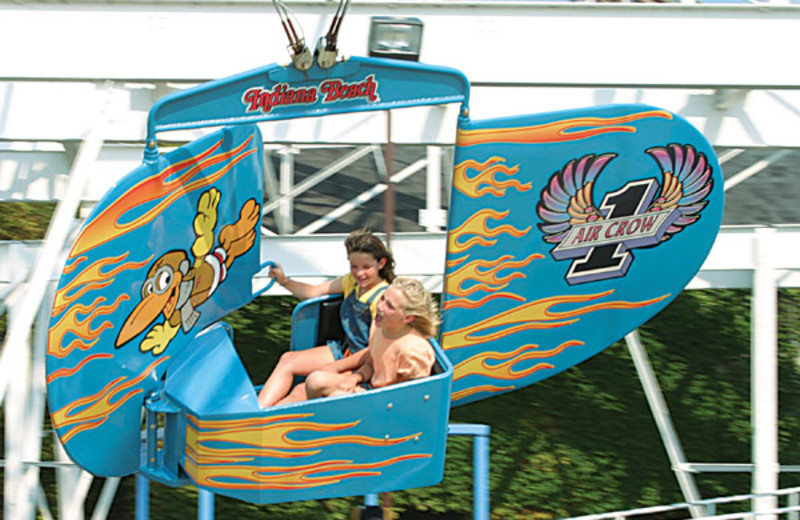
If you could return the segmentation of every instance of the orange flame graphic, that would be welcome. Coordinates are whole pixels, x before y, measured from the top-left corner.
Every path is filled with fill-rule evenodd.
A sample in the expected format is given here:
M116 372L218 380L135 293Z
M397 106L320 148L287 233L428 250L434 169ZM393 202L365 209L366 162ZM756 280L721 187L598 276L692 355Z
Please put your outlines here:
M63 269L63 274L69 274L75 270L78 266L88 258L87 256L82 256L75 258L72 262L67 264Z
M666 119L672 119L672 115L668 111L652 110L619 117L604 118L600 117L592 117L578 118L531 126L506 128L466 130L459 129L457 135L457 146L463 147L489 143L549 143L579 140L602 134L615 132L632 133L636 132L636 127L624 124L644 119L658 117Z
M468 259L470 255L468 254L459 258L455 258L447 260L446 265L447 268L452 268L462 263Z
M496 178L497 174L515 175L519 170L519 165L511 167L499 163L506 158L494 156L482 163L471 159L462 162L455 166L453 176L453 187L471 198L478 198L488 193L500 197L504 195L508 188L513 187L522 192L529 190L531 186L531 182L523 184L514 179L501 181ZM471 169L478 170L478 174L471 178L466 173Z
M74 401L52 413L53 425L57 430L72 425L78 425L68 429L60 438L62 442L66 443L73 437L79 433L96 427L105 422L111 414L136 394L142 393L142 388L136 388L129 390L145 379L158 365L170 358L166 356L152 362L149 366L136 377L127 381L124 376L114 379L98 392Z
M554 365L547 363L538 363L524 370L515 370L515 366L525 361L554 357L570 347L584 345L583 341L571 340L563 343L557 347L549 350L537 350L539 345L524 345L510 352L503 352L489 351L480 353L463 361L454 367L454 381L472 375L481 375L496 379L509 380L519 379L544 369L553 369ZM488 362L499 362L493 365Z
M501 225L493 229L488 227L486 223L489 219L500 220L508 216L509 211L500 212L489 209L483 209L474 214L463 224L448 234L448 254L458 254L476 245L488 247L496 244L497 240L489 240L505 233L517 238L524 236L531 228L530 226L524 230L520 230L510 225ZM477 235L465 240L463 240L465 235Z
M53 372L47 376L46 381L50 383L55 380L62 377L68 377L78 372L86 364L96 359L108 359L113 358L113 354L105 353L101 353L88 356L80 361L74 368L62 368Z
M391 458L384 461L369 463L355 463L349 460L334 460L291 467L251 465L238 466L200 466L188 457L185 461L185 469L198 484L211 487L229 489L270 490L281 490L304 489L334 484L350 478L380 476L382 473L376 469L388 467L403 461L432 457L427 454L410 454Z
M100 305L106 301L104 297L98 297L91 305L72 304L56 324L51 326L48 335L47 354L59 358L64 358L76 349L87 350L96 344L101 333L105 330L114 326L111 322L105 321L92 329L92 322L104 315L112 314L121 303L129 299L127 295L120 295L111 305ZM72 340L67 346L62 346L65 337L69 332L81 338ZM78 315L85 315L86 317L81 319Z
M533 301L488 318L482 321L457 330L447 332L442 335L442 345L445 350L471 346L509 336L520 331L535 329L549 329L565 326L579 321L580 316L600 310L619 309L635 309L656 303L668 297L670 294L638 302L614 301L602 302L563 312L550 311L555 305L569 303L582 303L598 299L612 294L614 289L599 294L564 296L555 296Z
M355 464L350 461L333 460L310 464L274 467L234 464L252 461L257 457L269 457L283 459L303 458L320 453L324 447L346 443L372 447L394 446L418 437L420 433L392 439L355 435L333 435L303 440L292 439L291 434L298 432L340 432L357 426L361 421L336 424L323 423L307 420L314 415L306 413L235 420L201 420L188 415L186 442L187 471L199 484L234 489L287 489L313 487L338 482L348 477L381 475L376 471L367 471L415 458L430 458L430 454L413 454L373 463ZM325 472L325 477L314 476Z
M505 387L500 387L492 385L478 385L480 386L471 387L451 393L451 401L455 401L483 392L494 393L512 390L517 387L513 385Z
M55 295L54 303L53 316L60 314L64 309L89 291L100 289L111 284L118 273L127 270L140 268L148 263L152 257L139 262L127 262L112 269L108 272L104 272L105 269L124 260L128 256L127 252L119 256L99 259L87 267L67 284L62 287ZM70 266L64 269L65 273L72 271L76 266ZM77 263L82 262L85 257L81 257Z
M184 161L175 164L150 177L144 179L125 193L112 205L85 226L68 256L73 258L88 250L110 241L150 222L162 213L164 209L179 198L213 183L228 172L236 164L248 156L256 152L256 148L245 150L252 139L252 136L232 150L215 155L211 154L221 146L222 139L203 152ZM141 216L125 222L124 217L127 212L161 198L161 200ZM229 161L216 172L193 181L192 179L203 172L208 167ZM183 170L187 170L169 181L169 177Z
M524 301L523 297L512 293L504 292L497 292L486 296L478 300L458 299L446 301L442 306L443 310L459 308L468 309L477 309L489 302L501 298L510 299L516 301Z
M500 271L524 267L531 263L535 259L543 259L544 255L536 253L523 260L517 261L510 261L514 256L505 255L493 261L485 260L478 260L471 262L448 276L446 282L446 293L457 298L445 302L443 309L458 307L474 308L488 301L498 298L508 298L524 302L524 297L508 292L494 292L477 302L464 298L478 291L499 291L509 285L509 281L519 278L525 278L525 274L516 271L505 276L498 276ZM464 290L463 285L469 281L479 282Z
M349 435L329 436L314 440L298 441L289 438L292 433L300 431L333 432L346 430L356 426L360 421L340 424L327 424L309 421L291 420L312 416L312 414L297 414L293 415L234 421L200 421L190 416L190 422L187 426L187 448L193 451L197 460L206 463L216 463L242 461L257 456L267 456L279 458L289 458L309 456L319 452L319 448L333 444L348 443L369 446L383 446L403 443L419 435L419 433L396 439L388 439ZM208 443L216 446L221 441L237 446L234 448L211 448ZM191 423L198 425L199 429L194 427Z
M344 442L366 446L385 446L403 443L416 437L419 433L396 439L375 438L358 435L340 435L305 441L296 441L289 438L290 433L301 431L334 432L348 429L357 425L359 421L342 424L325 424L308 421L286 421L290 418L303 418L312 414L283 416L242 420L232 424L228 421L199 421L192 417L191 421L203 428L198 429L189 424L186 430L186 443L195 453L197 459L210 463L242 461L252 457L263 456L282 458L305 457L319 452L316 448ZM208 443L215 443L226 442L239 447L222 449L209 447Z

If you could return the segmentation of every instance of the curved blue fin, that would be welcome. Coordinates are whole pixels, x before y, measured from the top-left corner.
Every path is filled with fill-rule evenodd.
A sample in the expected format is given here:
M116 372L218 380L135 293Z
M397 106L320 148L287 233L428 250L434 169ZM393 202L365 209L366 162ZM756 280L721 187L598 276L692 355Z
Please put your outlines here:
M450 211L443 309L442 346L454 365L453 405L465 404L533 384L593 356L651 318L671 302L699 270L714 241L721 222L723 207L723 177L712 147L699 131L678 115L649 106L619 105L476 122L461 120L458 132Z
M189 347L197 332L253 299L252 277L260 268L259 241L263 175L263 144L257 127L250 125L216 131L134 170L104 196L85 223L70 252L59 282L50 327L47 356L48 399L53 425L71 458L90 473L105 476L122 476L138 471L142 404L158 388L160 379L174 358Z

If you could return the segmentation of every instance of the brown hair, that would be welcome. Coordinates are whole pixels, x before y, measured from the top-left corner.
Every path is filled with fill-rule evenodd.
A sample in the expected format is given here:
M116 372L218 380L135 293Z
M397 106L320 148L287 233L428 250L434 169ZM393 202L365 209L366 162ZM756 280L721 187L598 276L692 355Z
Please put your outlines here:
M350 233L345 240L345 245L348 256L352 253L356 252L369 254L377 261L386 259L384 266L379 272L380 277L390 283L395 279L394 266L395 268L395 261L391 252L385 245L381 239L377 237L367 228L361 228Z
M399 290L404 294L406 301L404 310L406 316L414 316L411 326L422 334L427 337L435 337L440 320L438 314L438 306L430 292L426 290L421 282L415 279L399 277L392 282L392 286Z

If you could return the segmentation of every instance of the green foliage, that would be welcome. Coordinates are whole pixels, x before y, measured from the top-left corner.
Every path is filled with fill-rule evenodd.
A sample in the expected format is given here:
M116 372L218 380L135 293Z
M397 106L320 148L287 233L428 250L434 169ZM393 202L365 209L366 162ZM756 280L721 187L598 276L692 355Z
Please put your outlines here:
M280 355L289 348L291 333L291 313L298 300L290 297L269 297L256 299L225 318L226 322L234 328L234 343L253 383L257 385L263 384Z
M44 237L50 219L55 209L55 203L45 202L38 203L16 202L0 202L0 240L38 240Z

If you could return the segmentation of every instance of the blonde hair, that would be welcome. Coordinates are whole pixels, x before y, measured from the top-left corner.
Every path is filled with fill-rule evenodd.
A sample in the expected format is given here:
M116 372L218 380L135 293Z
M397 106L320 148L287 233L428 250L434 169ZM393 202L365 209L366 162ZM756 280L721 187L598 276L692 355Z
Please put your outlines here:
M415 279L399 277L394 279L391 285L402 292L406 299L404 310L406 316L414 316L414 320L410 323L412 327L427 337L435 337L440 320L438 313L438 305L430 293L424 287L422 283Z

